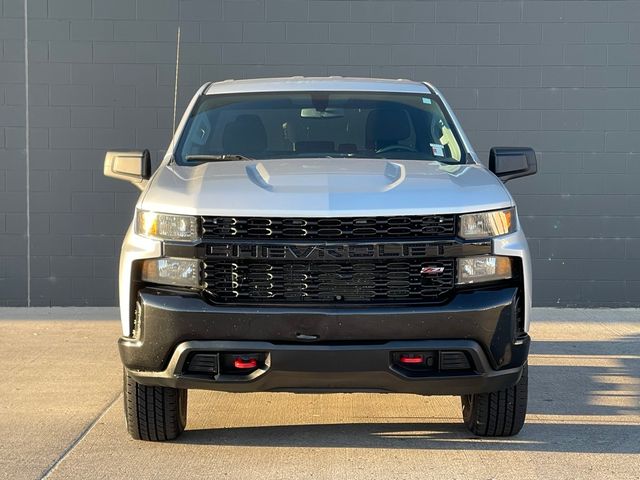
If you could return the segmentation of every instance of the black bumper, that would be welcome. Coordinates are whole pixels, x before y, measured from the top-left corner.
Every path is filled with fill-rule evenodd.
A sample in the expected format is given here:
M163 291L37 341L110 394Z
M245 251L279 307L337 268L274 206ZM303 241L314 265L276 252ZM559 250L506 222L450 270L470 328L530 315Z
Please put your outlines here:
M123 364L138 381L147 384L232 391L385 391L433 394L460 394L499 390L517 382L528 354L529 336L520 332L516 303L518 288L509 287L458 293L447 305L426 307L358 308L229 308L211 306L199 297L151 289L142 290L139 296L141 321L135 338L124 337L118 342ZM215 354L259 352L264 356L265 364L246 375L192 375L186 370L190 357L195 351ZM469 362L469 369L447 371L438 367L417 373L399 368L393 359L398 352L425 352L437 359L445 352L461 352ZM300 338L315 339L305 343Z

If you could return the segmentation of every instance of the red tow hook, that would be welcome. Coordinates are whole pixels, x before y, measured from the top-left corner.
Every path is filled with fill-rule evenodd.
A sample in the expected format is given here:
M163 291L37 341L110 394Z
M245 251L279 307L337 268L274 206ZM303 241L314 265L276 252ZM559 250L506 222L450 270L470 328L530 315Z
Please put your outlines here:
M400 363L407 364L419 364L424 362L424 356L422 355L401 355L399 359Z
M234 367L240 369L253 369L257 367L257 360L254 358L243 358L239 357L234 360Z

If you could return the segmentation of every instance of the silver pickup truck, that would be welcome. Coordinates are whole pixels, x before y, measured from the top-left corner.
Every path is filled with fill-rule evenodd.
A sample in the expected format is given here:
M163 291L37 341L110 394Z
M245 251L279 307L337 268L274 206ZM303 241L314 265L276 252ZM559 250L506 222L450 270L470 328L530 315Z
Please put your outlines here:
M526 416L531 280L529 253L513 199L502 182L536 172L536 155L530 148L496 147L490 150L488 168L482 165L444 97L431 84L402 80L295 77L291 78L226 81L202 85L191 101L160 166L152 176L149 152L107 152L104 175L133 182L142 191L122 247L119 286L122 332L118 345L124 366L124 394L128 429L133 438L156 441L174 439L185 429L188 388L236 392L396 392L426 395L461 395L464 424L477 436L507 436L520 432Z

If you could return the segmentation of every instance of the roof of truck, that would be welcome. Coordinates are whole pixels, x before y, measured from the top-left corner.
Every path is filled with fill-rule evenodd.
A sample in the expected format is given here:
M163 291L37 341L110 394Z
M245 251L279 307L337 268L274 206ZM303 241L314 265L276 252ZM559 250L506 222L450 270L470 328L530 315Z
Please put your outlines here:
M309 91L357 91L380 92L420 93L427 94L432 92L424 83L402 79L387 79L344 77L337 76L325 77L299 77L268 78L233 80L226 80L213 83L205 90L205 94L220 94L237 93Z

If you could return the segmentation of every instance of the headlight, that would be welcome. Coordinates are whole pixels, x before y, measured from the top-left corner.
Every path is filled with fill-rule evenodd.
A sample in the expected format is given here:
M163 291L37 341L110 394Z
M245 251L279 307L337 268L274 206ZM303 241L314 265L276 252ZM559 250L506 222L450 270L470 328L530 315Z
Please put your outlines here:
M142 265L142 280L146 282L168 285L191 287L199 287L201 284L201 264L200 260L194 259L165 257L145 260Z
M472 257L462 257L458 259L457 280L457 284L469 284L473 283L493 281L511 278L512 274L511 265L511 258L502 256L474 256Z
M195 241L199 238L197 217L192 216L176 215L137 210L135 224L135 233L152 239L191 242Z
M509 209L461 215L459 225L459 236L465 239L478 239L489 238L507 234L515 231L516 226L515 211L513 207Z

